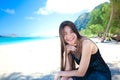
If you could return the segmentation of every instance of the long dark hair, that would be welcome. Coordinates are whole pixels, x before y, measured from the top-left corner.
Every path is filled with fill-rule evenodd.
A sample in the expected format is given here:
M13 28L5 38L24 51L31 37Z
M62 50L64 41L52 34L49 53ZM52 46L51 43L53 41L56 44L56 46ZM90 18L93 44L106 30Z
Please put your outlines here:
M78 39L82 38L82 37L79 33L74 23L70 21L63 21L60 25L59 29L59 33L61 44L61 63L60 64L61 68L60 68L62 72L65 68L65 66L66 62L65 64L63 63L67 61L63 60L65 58L63 57L67 58L64 56L64 51L66 56L67 52L66 54L66 46L65 48L66 44L64 38L64 31L63 33L65 26L66 26L70 27L72 31L76 34ZM74 66L74 65L73 64L73 66Z

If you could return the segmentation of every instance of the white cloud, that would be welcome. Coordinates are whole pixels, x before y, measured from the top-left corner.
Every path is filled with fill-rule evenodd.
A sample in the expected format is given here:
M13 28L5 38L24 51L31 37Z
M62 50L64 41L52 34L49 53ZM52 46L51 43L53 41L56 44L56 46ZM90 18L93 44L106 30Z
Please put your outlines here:
M39 20L37 21L42 20L38 17L36 17L28 16L23 19L32 20Z
M27 19L32 20L36 18L31 16L29 17L25 17L25 19Z
M9 14L15 14L15 10L13 9L8 9L10 8L6 9L2 9L0 10Z
M77 13L83 10L85 10L92 11L90 10L94 9L95 6L99 5L99 4L107 1L108 2L110 1L108 0L47 0L46 5L47 6L43 6L45 7L39 9L36 13L39 14L47 15L54 12L58 13L67 14L72 14Z
M47 15L51 12L45 8L39 8L39 10L34 13L36 14L40 14Z

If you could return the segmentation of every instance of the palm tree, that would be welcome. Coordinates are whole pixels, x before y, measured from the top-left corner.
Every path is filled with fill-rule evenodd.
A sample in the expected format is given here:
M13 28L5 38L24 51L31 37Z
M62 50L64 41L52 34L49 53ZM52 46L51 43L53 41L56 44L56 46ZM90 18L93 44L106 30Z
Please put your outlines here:
M105 31L101 42L105 42L104 41L106 38L110 29L110 25L113 29L113 27L117 29L119 29L118 32L120 29L120 3L119 5L120 1L120 0L110 0L111 11L110 18Z
M114 8L114 6L112 1L114 0L110 0L111 7L111 11L110 18L105 31L102 39L101 42L104 42L105 38L106 39L108 31L109 31L110 25L112 21L113 16L114 12L113 14Z

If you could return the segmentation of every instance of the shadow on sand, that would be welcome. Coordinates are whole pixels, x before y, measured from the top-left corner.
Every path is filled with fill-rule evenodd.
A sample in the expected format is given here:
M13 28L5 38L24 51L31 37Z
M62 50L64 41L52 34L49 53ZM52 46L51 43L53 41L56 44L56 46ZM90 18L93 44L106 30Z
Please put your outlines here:
M108 63L109 66L111 71L112 76L112 80L120 80L120 61L112 63Z
M4 74L0 76L0 80L54 80L54 76L55 72L49 73L51 74L44 75L37 73L30 75L23 75L22 73L18 72L14 72L10 74ZM112 76L112 80L120 80L120 61L112 63L108 63L109 66L111 71Z
M54 75L52 73L50 74L45 75L39 74L39 77L38 74L28 75L23 75L22 73L18 72L14 72L10 74L4 74L0 76L0 80L54 80Z

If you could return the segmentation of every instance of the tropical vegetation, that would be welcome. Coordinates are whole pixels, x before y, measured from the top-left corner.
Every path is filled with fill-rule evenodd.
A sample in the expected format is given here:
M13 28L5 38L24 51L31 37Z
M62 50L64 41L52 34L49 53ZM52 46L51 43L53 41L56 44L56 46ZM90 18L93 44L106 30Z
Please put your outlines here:
M112 36L113 37L115 35L120 35L120 7L119 3L120 5L120 0L110 0L110 3L106 2L101 4L97 6L89 13L87 13L81 14L75 22L75 23L77 27L80 32L80 34L82 34L89 37L102 37L103 41L107 38L108 39L110 40Z

